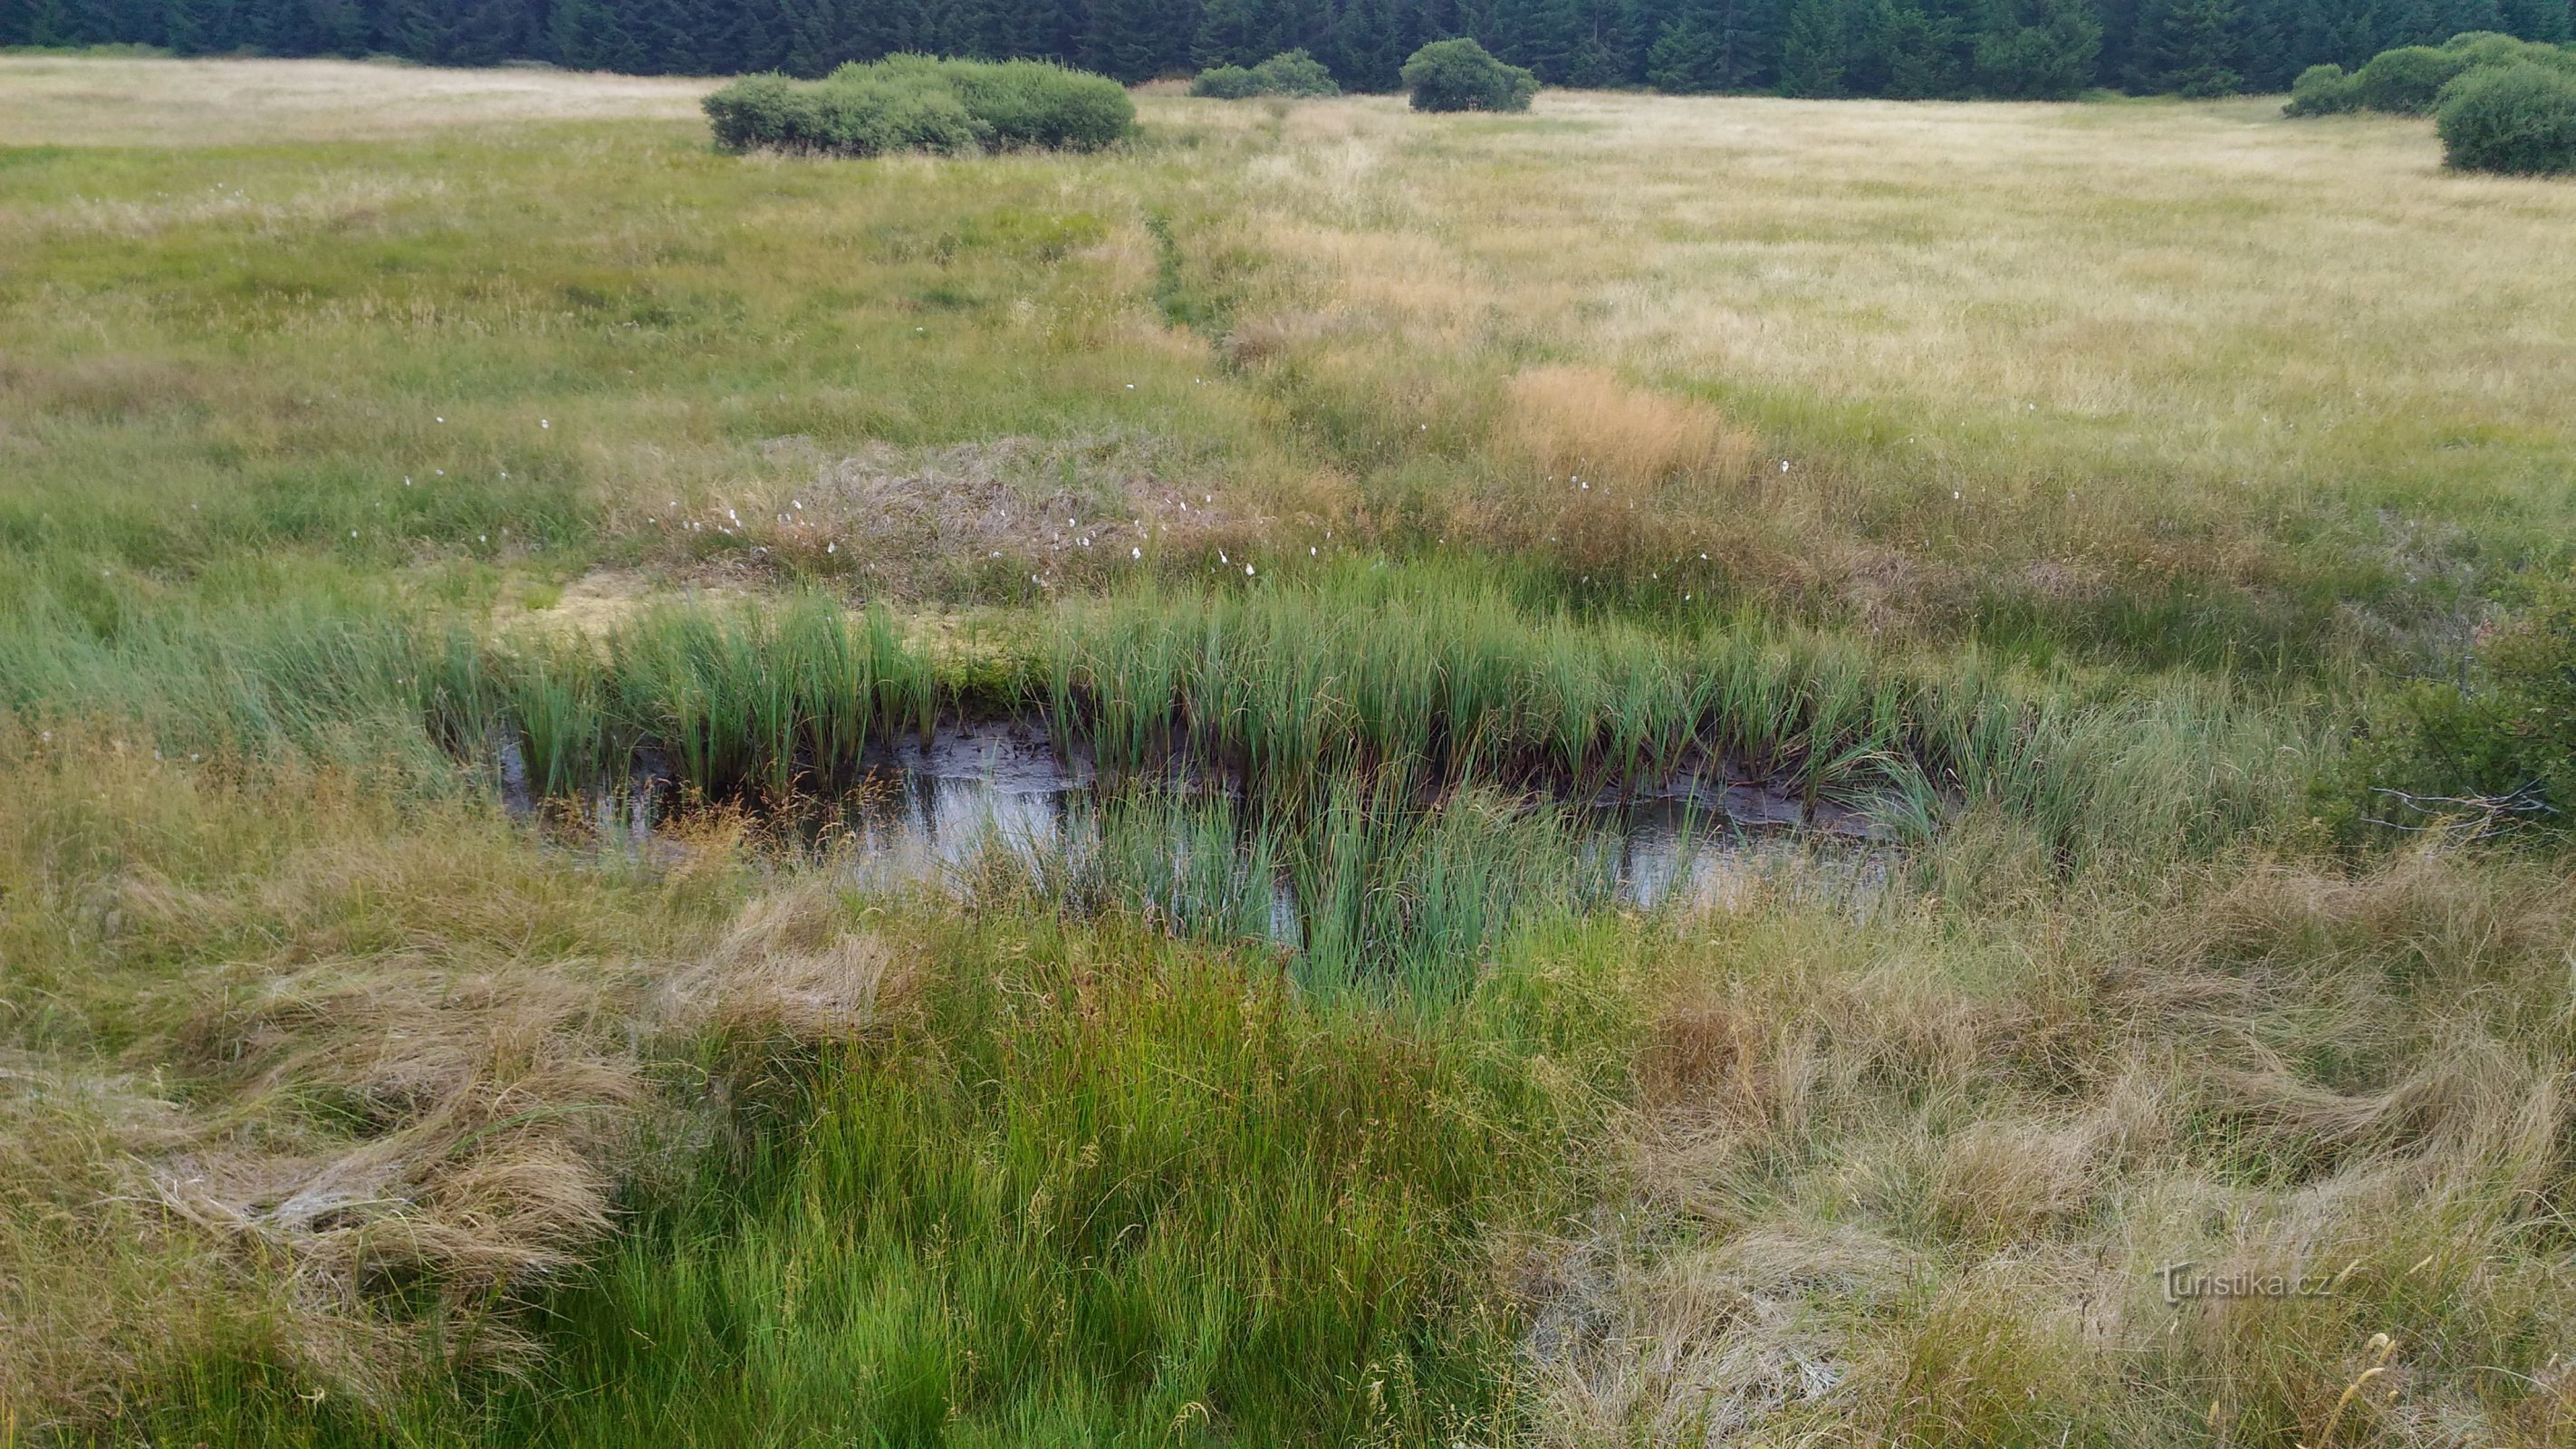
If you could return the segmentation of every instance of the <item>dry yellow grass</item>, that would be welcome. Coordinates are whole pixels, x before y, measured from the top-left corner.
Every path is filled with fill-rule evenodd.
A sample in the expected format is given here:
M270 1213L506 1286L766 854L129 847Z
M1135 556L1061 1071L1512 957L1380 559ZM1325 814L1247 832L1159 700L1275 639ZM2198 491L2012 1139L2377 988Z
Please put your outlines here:
M270 142L389 138L460 126L491 126L543 121L694 118L699 100L716 82L686 78L640 77L515 68L472 70L329 60L182 60L0 55L0 139L11 145L225 146Z
M2576 1421L2565 1255L2555 1242L2572 1099L2550 1042L2565 1031L2570 930L2565 874L2426 850L2356 878L2254 859L2184 873L2160 902L2085 896L1986 920L1974 943L1897 921L1855 932L1765 910L1695 928L1708 938L1657 969L1668 994L1640 1050L1625 1210L1542 1258L1531 1284L1550 1444L2169 1442L2174 1417L2121 1383L2174 1384L2219 1443L2314 1443L2338 1414L2348 1444L2560 1446ZM2513 1325L2559 1352L2514 1377L2457 1369L2462 1346ZM2175 1263L2208 1279L2280 1277L2301 1291L2169 1302L2163 1270ZM2387 1332L2412 1365L2366 1405L2344 1395ZM2311 1065L2324 1053L2340 1064L2331 1084Z
M2576 390L2576 279L2552 260L2576 212L2576 190L2556 183L2447 174L2426 124L2385 118L2294 125L2268 100L2099 107L1818 102L1550 93L1527 123L1428 123L1378 99L1297 107L1279 147L1249 166L1257 220L1316 280L1312 299L1376 330L1432 326L1472 339L1509 325L1571 353L1686 385L1800 389L1828 399L1926 401L1978 422L2030 411L2106 425L2110 437L2161 454L2179 443L2274 473L2338 430L2397 416L2528 428L2564 438L2563 397Z
M1603 368L1558 365L1531 369L1514 376L1506 388L1507 434L1551 475L1648 485L1683 479L1715 484L1740 473L1750 462L1753 440L1728 428L1709 406L1631 387Z
M1769 444L1759 506L1722 487L1699 507L1713 532L1772 536L1782 552L1819 553L1824 584L1855 603L1884 594L1894 557L1907 595L1998 589L2057 600L2066 579L2151 593L2176 577L2307 593L2309 609L2331 610L2324 580L2288 581L2339 556L2398 592L2476 571L2460 529L2565 531L2576 365L2576 277L2558 258L2576 214L2576 186L2445 173L2428 122L2384 117L2292 123L2268 100L2087 106L1809 102L1548 92L1527 119L1426 119L1371 98L1295 107L1270 138L1264 117L1206 102L1149 103L1148 120L1244 130L1249 148L1231 226L1280 265L1271 290L1256 287L1236 327L1346 410L1371 395L1428 423L1517 434L1518 358L1614 373L1628 386L1707 400ZM2356 642L2385 643L2386 621L2355 615Z
M395 804L342 775L155 761L77 728L44 740L0 722L13 787L0 807L0 886L13 904L0 926L0 1156L0 1414L22 1405L33 1421L114 1413L120 1395L167 1383L209 1354L252 1353L336 1394L374 1400L433 1362L524 1363L531 1345L514 1310L613 1230L612 1191L639 1170L639 1133L672 1105L648 1090L645 1062L657 1040L714 1029L753 1053L783 1043L850 1042L901 1008L913 976L880 941L842 929L843 903L826 883L744 892L735 840L675 853L653 880L537 852L484 809ZM450 1290L434 1312L395 1312L382 1289L413 1276Z

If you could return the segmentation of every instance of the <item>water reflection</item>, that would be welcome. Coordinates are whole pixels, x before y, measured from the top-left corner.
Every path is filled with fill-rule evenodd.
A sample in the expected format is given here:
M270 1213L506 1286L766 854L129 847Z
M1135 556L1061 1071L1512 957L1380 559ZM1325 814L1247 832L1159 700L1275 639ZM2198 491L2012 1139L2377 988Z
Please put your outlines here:
M1077 878L1103 842L1103 812L1096 770L1085 755L1061 756L1041 729L1025 722L946 727L927 744L912 736L874 748L863 781L827 814L804 822L812 839L842 836L854 886L879 891L912 886L958 889L970 878L990 876L997 859L1028 880ZM1865 906L1885 885L1890 855L1865 812L1741 780L1680 781L1640 798L1606 794L1578 809L1581 863L1598 870L1616 904L1641 910L1735 908L1759 890L1786 888ZM628 790L592 797L581 808L597 838L650 853L670 795L663 761L645 759ZM1300 933L1296 894L1284 877L1267 885L1270 938L1294 946ZM515 814L537 811L515 742L497 741L504 798ZM1208 798L1226 787L1177 767L1166 786ZM1174 834L1173 852L1205 848L1204 838Z
M964 728L942 735L926 749L914 741L889 754L848 806L841 819L855 846L853 870L859 885L880 888L951 881L988 864L987 852L1002 851L1036 877L1052 862L1082 863L1101 843L1096 777L1087 760L1061 760L1041 735L1021 725ZM1794 879L1803 887L1859 896L1874 893L1886 874L1886 850L1871 844L1866 817L1847 810L1802 811L1794 798L1742 782L1697 789L1687 783L1644 799L1598 799L1579 813L1586 862L1608 871L1618 904L1646 910L1736 906L1753 890ZM1299 920L1293 890L1282 880L1272 886L1271 936L1293 945ZM1174 788L1209 788L1207 782L1175 778Z

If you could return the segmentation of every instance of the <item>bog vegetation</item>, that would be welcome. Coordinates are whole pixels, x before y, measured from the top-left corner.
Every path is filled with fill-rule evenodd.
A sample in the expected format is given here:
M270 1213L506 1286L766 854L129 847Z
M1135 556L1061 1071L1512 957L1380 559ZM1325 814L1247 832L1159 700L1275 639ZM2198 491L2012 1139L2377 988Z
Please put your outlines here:
M0 1445L1196 1444L2565 1445L2576 1432L2572 660L2573 188L2442 169L2420 117L2294 123L2268 102L1912 108L1547 92L1534 113L1427 119L1386 98L1245 107L1146 93L1136 143L1085 149L1062 116L1128 117L1066 71L908 61L716 91L715 116L835 118L713 149L678 84L284 62L5 57L0 68L0 1224ZM888 885L864 813L891 747L1009 714L1100 772L1080 849L959 822L936 872ZM1858 814L1875 834L1731 856L1720 890L1637 904L1583 822L1598 800L1677 774ZM952 139L853 164L862 113ZM621 807L639 772L671 782L651 828Z

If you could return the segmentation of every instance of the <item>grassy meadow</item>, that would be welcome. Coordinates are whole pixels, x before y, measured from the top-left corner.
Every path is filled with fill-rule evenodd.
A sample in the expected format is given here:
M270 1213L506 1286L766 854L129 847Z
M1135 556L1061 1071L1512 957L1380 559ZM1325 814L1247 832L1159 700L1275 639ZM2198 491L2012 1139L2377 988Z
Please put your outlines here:
M1423 117L1393 98L1227 104L1145 87L1138 138L1105 152L833 161L716 154L687 81L341 63L0 54L0 1445L1208 1445L2561 1446L2576 1442L2576 899L2565 846L2354 821L2350 746L2407 680L2449 678L2576 538L2576 186L2445 173L2429 122L2372 116L2284 122L2275 101L1917 104L1544 92L1528 115ZM1097 859L984 857L935 888L862 889L855 841L782 828L780 805L849 788L871 743L1012 713L1113 768L1204 758L1241 777L1240 800L1112 799ZM1827 844L1707 909L1617 907L1557 803L1717 762L1879 817L1883 882L1837 890ZM611 787L649 750L702 802L650 842L501 806L503 747L540 795ZM1262 934L1274 877L1304 904L1295 946Z

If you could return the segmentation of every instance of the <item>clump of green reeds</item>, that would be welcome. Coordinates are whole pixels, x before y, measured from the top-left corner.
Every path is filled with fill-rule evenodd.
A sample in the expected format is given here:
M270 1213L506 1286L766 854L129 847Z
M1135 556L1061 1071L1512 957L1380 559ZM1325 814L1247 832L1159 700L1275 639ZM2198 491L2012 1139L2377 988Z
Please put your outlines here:
M1060 718L1077 719L1105 765L1143 767L1177 743L1259 775L1275 791L1303 794L1339 776L1397 769L1425 784L1552 782L1583 791L1660 777L1718 750L1762 771L1822 787L1864 779L1890 753L1918 756L1952 742L1990 743L1942 716L1987 706L1981 691L1935 690L1910 672L1883 668L1858 648L1745 624L1674 637L1618 621L1526 613L1498 589L1452 580L1406 584L1354 569L1267 591L1207 596L1144 593L1072 613L1054 655L1053 696Z
M1654 783L1686 771L1756 776L1817 796L1865 799L1895 823L1925 832L1958 805L1983 799L2040 816L2052 838L2069 850L2139 830L2208 842L2259 817L2279 785L2278 728L2220 684L2191 680L2120 701L2095 701L2063 685L2006 675L1973 646L1932 657L1893 656L1846 638L1743 619L1664 633L1620 619L1528 611L1494 586L1428 566L1403 572L1339 569L1266 589L1207 595L1148 591L1067 611L1051 660L1050 693L1060 734L1089 742L1106 769L1144 769L1182 750L1240 772L1265 797L1320 817L1340 782L1360 778L1427 799L1476 783L1578 796ZM2121 821L2107 836L2099 808L2116 797Z
M681 782L711 795L756 790L780 797L804 783L827 785L848 779L872 737L911 728L926 737L933 727L939 695L929 660L903 642L890 616L881 608L855 618L835 603L809 595L770 612L752 607L671 606L653 611L610 635L602 666L612 674L620 707L641 736L661 744Z
M1608 902L1616 876L1595 853L1587 852L1565 806L1516 800L1490 789L1464 789L1427 808L1416 807L1399 789L1400 774L1388 773L1369 781L1340 781L1289 839L1288 857L1303 940L1300 979L1312 989L1332 991L1356 982L1392 984L1425 999L1452 995L1513 926L1550 911L1579 912Z
M909 729L928 735L941 698L930 660L903 640L891 616L881 609L857 615L828 600L806 595L772 609L673 604L652 610L598 640L546 638L505 641L474 667L479 686L452 689L447 735L466 717L506 719L527 759L531 787L549 795L594 788L626 778L640 747L660 750L678 784L711 797L755 793L779 800L800 789L827 790L850 780L870 742Z
M1569 808L1484 788L1465 789L1428 803L1411 798L1398 771L1335 782L1310 809L1293 809L1228 792L1161 783L1118 789L1094 804L1077 805L1062 831L1041 849L999 837L971 856L963 874L967 895L998 904L1034 900L1074 917L1115 911L1192 940L1265 943L1289 952L1302 986L1331 994L1362 984L1430 999L1454 994L1514 927L1551 912L1577 913L1610 900L1617 886L1615 863L1589 845Z

